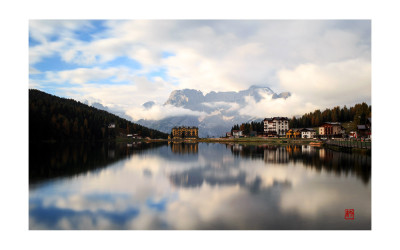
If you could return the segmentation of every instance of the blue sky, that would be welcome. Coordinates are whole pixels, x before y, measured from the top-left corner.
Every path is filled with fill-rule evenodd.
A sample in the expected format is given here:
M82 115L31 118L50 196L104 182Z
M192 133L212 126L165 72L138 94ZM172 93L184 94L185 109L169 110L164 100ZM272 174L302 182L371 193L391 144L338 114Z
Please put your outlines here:
M185 88L201 90L205 94L211 91L237 91L246 89L253 85L267 86L276 92L288 91L293 94L285 104L273 103L283 115L291 116L295 112L310 112L317 108L325 108L340 105L350 105L364 101L370 103L371 95L371 22L367 20L293 21L250 20L54 20L30 20L29 25L29 87L39 89L49 93L82 101L97 102L114 109L123 110L135 120L142 119L158 119L164 116L188 111L170 108L166 109L163 105L172 91ZM259 113L271 104L250 103L243 109ZM157 104L150 110L144 110L142 104L148 101L153 101Z

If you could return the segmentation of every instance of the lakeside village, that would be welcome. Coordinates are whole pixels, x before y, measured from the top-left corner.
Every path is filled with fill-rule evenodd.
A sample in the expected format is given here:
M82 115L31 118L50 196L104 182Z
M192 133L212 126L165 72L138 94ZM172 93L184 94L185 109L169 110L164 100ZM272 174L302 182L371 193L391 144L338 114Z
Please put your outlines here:
M357 130L346 133L346 129L338 122L324 122L319 127L313 128L289 128L289 119L286 117L275 117L271 118L266 118L263 120L264 126L264 130L262 134L252 131L246 135L243 130L232 130L231 132L227 132L225 137L217 138L220 139L233 139L257 137L260 138L276 138L299 139L312 139L319 140L342 139L354 139L362 141L371 141L371 118L366 119L366 124L361 125L357 125ZM188 127L182 126L180 127L174 127L168 137L168 140L178 141L181 140L198 140L198 127Z

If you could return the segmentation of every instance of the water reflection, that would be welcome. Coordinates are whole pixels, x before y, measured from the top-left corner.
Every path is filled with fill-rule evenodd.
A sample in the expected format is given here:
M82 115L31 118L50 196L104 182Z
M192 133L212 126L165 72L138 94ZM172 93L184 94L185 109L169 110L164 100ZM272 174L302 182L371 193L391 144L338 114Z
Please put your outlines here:
M73 177L42 180L30 187L29 214L29 229L370 229L371 221L370 157L362 155L347 154L305 146L282 147L266 145L210 144L201 144L115 145L109 149L107 144L94 152L86 152L109 162L99 167L86 168L85 172L75 172ZM344 211L348 207L356 210L356 220L349 223L343 219ZM70 147L59 153L57 160L68 150L67 163L73 155ZM77 159L84 159L83 155L77 154ZM87 156L87 161L98 161Z
M116 143L68 143L62 144L40 143L33 143L29 145L29 181L31 185L41 181L53 178L62 177L71 177L91 171L97 170L126 158L134 154L140 153L146 150L159 147L166 144L158 143L143 143L139 142L128 144Z
M369 183L371 175L371 156L364 154L352 154L334 151L323 148L315 147L307 145L289 145L285 146L267 145L248 145L228 144L227 146L231 151L233 155L254 159L263 159L267 165L268 163L277 164L287 164L291 162L300 164L306 167L314 168L318 171L325 170L329 172L333 172L338 175L344 174L345 175L353 174L362 179L365 184Z
M176 154L197 154L198 152L198 143L190 143L176 142L172 142L169 144L171 147L171 151Z

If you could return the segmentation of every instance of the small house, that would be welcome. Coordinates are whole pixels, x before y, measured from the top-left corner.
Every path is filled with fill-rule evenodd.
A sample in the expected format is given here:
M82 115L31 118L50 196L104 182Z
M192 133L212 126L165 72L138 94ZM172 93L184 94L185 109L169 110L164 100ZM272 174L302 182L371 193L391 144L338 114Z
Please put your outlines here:
M300 138L301 136L301 134L300 129L289 129L286 133L286 138Z
M369 137L369 134L370 136L369 130L366 125L357 125L357 130L359 137Z
M239 130L234 130L233 129L232 134L234 138L238 138L243 137L243 131Z
M306 139L315 138L316 136L316 131L314 129L310 128L304 128L300 130L301 132L301 138Z

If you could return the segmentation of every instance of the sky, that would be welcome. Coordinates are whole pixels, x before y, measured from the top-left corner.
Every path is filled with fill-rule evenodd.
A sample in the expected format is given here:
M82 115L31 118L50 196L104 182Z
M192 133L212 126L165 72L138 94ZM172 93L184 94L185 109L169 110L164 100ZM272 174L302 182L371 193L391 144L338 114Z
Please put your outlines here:
M250 100L238 112L263 117L270 115L291 116L322 109L364 102L371 104L371 22L366 20L180 20L29 20L29 88L34 88L62 97L72 98L79 101L97 102L112 109L123 111L134 119L160 119L170 115L187 114L187 110L163 106L172 91L186 88L200 90L205 94L211 91L238 91L246 89L253 85L270 87L276 94L287 90L293 95L284 101L265 99L259 103ZM153 101L157 104L151 109L146 109L141 105L149 101Z

